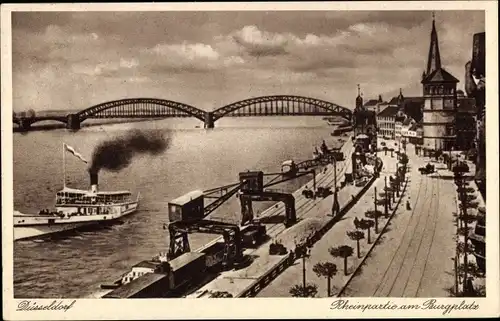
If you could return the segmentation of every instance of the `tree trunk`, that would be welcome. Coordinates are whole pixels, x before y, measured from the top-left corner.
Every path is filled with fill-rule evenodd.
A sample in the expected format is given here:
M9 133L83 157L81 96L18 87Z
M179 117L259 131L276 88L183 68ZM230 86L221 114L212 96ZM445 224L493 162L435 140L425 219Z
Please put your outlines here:
M378 218L377 213L373 214L375 215L375 230L376 234L380 233L378 231Z
M360 241L359 239L355 240L357 241L357 255L359 259L360 256Z
M331 295L330 291L331 285L331 278L329 277L327 277L327 296L330 297Z
M468 271L468 232L468 225L466 221L464 221L464 225L465 227L466 233L464 233L464 269L463 288L463 293L466 294L467 292L467 285L468 275L467 277Z
M347 275L348 275L347 270L347 257L345 257L344 260L344 274Z
M370 233L370 228L368 228L368 244L372 243L371 242Z

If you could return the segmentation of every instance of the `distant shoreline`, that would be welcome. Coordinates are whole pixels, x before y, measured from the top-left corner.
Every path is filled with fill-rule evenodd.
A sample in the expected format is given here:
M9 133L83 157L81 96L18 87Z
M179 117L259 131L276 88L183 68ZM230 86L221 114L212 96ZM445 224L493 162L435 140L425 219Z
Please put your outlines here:
M143 118L111 119L90 119L85 122L81 124L81 128L91 127L116 124L129 123L142 122L160 120L167 118L157 117L159 118ZM39 125L33 124L28 131L23 131L21 128L14 125L13 130L14 133L25 133L37 131L47 131L60 129L64 129L66 128L64 123L43 124ZM321 119L331 126L338 126L338 121L340 124L339 118L333 117L324 117ZM201 129L204 125L201 121L199 126Z
M147 118L135 119L95 119L89 120L93 122L82 123L81 128L98 126L115 124L128 123L141 122L159 120L164 118ZM32 125L28 131L24 131L19 127L13 127L13 132L16 133L16 132L23 133L35 131L44 131L60 129L64 129L66 128L65 124L61 123L56 123L54 124Z

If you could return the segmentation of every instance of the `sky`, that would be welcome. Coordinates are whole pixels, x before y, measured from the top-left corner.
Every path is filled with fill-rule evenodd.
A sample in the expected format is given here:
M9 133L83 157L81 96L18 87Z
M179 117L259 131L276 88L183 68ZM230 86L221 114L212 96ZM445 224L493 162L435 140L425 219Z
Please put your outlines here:
M189 104L205 110L212 110L227 104L252 97L289 94L322 99L353 109L359 83L365 99L382 97L387 101L402 88L404 96L417 96L421 94L421 75L426 65L433 14L429 11L257 11L199 12L13 12L12 17L13 111L33 110L79 110L110 100L141 97L162 98ZM484 11L437 11L435 15L442 63L443 67L461 81L457 87L463 88L464 65L471 58L473 33L485 32Z

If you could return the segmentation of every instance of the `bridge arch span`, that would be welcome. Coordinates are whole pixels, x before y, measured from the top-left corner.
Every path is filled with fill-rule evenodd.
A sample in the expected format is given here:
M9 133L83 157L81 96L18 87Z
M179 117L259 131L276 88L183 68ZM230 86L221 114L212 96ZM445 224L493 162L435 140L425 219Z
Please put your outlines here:
M255 116L264 115L336 115L342 117L350 122L352 121L352 111L345 107L326 101L314 98L290 95L274 95L272 96L264 96L251 98L229 104L213 111L213 120L215 121L227 115L235 112L246 107L255 107L260 109L258 113L255 113Z
M54 116L56 117L50 117L36 118L32 120L27 119L30 123L31 124L42 122L57 122L67 124L66 117L60 117Z
M123 99L105 102L85 109L76 114L81 122L88 118L119 118L123 117L125 118L158 117L170 117L168 116L185 117L192 116L204 122L206 112L193 106L182 103L169 100L154 98L129 98L127 99Z

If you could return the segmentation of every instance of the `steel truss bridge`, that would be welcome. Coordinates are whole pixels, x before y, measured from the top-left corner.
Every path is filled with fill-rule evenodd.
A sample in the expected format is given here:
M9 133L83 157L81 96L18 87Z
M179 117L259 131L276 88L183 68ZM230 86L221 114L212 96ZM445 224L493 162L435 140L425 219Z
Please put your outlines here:
M90 107L79 112L64 116L22 117L13 116L13 122L17 124L23 129L29 129L33 123L48 120L59 121L65 123L68 129L79 129L82 122L88 119L123 118L160 118L183 117L194 117L203 122L205 128L213 128L216 121L223 117L279 116L339 116L351 122L353 116L351 110L336 104L318 99L306 97L289 95L273 95L252 98L232 103L212 111L206 111L187 104L163 99L151 98L135 98L116 100L103 103Z

